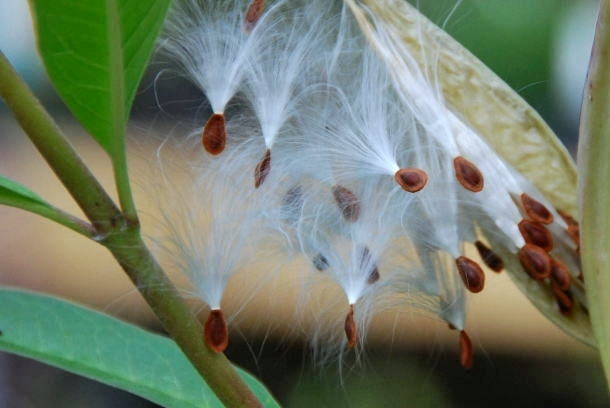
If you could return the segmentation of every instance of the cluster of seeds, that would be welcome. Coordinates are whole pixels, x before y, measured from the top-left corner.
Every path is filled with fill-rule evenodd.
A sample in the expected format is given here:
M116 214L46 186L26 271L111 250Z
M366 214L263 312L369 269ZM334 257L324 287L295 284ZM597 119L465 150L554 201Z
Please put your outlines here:
M485 287L485 273L478 261L465 255L466 244L474 244L483 263L494 272L502 272L506 257L518 258L525 274L552 287L560 313L570 315L576 301L584 302L578 255L578 225L571 216L557 211L528 181L496 154L477 133L446 106L434 79L434 54L429 66L420 67L398 35L378 21L373 13L352 14L358 2L318 0L241 1L183 0L176 6L161 47L180 67L182 72L204 92L213 111L203 128L198 129L196 158L185 161L183 177L189 181L187 191L174 195L165 220L167 249L183 271L190 277L200 297L212 309L205 324L205 340L212 349L223 352L228 343L227 323L221 309L222 294L230 278L253 263L273 241L282 253L307 259L307 276L327 275L343 290L345 312L343 345L351 348L362 342L371 314L383 307L413 305L440 317L459 333L460 361L465 368L473 364L472 342L465 330L465 292L480 293ZM368 28L367 38L362 33L362 15ZM169 177L167 185L178 184Z

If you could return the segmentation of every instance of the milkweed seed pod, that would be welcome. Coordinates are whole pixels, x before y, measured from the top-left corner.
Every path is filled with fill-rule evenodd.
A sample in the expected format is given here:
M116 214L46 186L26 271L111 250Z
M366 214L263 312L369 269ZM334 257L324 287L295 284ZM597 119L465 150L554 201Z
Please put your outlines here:
M179 6L162 45L205 94L215 114L220 116L233 96L241 94L234 118L212 117L202 144L212 156L205 154L187 166L186 197L175 203L181 211L167 211L168 239L176 259L212 312L206 323L206 342L218 352L226 346L227 326L219 304L228 279L239 279L238 270L249 265L271 242L279 255L303 260L304 278L336 289L326 301L342 315L333 319L321 309L325 292L320 285L303 283L303 292L316 299L319 325L334 326L328 333L314 328L306 333L314 344L332 343L344 350L363 346L368 323L381 310L411 306L438 317L456 331L461 364L468 369L474 362L472 342L466 330L467 299L484 290L488 282L487 270L506 271L542 312L572 335L591 343L591 336L579 264L578 223L570 216L575 206L554 188L547 188L524 163L530 156L519 156L496 141L490 129L496 129L506 143L510 127L527 128L533 141L516 135L537 149L552 146L541 156L569 163L560 147L554 145L546 125L471 56L404 1L392 0L221 2L187 0ZM455 88L462 67L471 78L463 87L494 127L480 117ZM502 94L509 107L494 100ZM484 111L494 105L501 113ZM229 141L229 150L216 158ZM565 176L558 170L548 178Z

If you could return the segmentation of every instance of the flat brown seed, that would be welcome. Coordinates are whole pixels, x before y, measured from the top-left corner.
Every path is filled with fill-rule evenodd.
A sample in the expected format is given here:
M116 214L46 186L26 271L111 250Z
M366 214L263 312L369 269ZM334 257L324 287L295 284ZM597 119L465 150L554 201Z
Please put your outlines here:
M557 209L558 214L560 215L567 225L567 234L578 247L580 246L580 232L579 223L570 215L563 210Z
M262 159L257 165L255 169L255 188L260 187L265 180L270 170L271 164L271 153L270 149L267 149Z
M580 245L580 230L579 223L570 215L563 211L558 209L557 211L566 223L567 225L567 231L568 235L579 248Z
M296 208L301 208L303 204L303 194L301 186L295 185L288 190L284 196L282 203L283 207Z
M265 6L265 0L252 0L247 10L245 17L245 31L248 33L252 32L253 29L257 22L263 14Z
M480 192L484 187L484 177L478 168L471 162L461 156L457 156L453 161L456 177L459 183L466 189L473 192Z
M353 348L357 341L357 329L354 318L354 309L353 305L350 305L350 309L346 317L344 327L347 340L347 344L348 348Z
M567 267L561 262L551 257L551 277L561 291L568 291L571 285L571 276L569 271Z
M350 190L344 187L339 185L335 185L332 189L333 194L334 198L346 221L353 222L359 219L360 213L360 204L358 199L356 195Z
M461 330L459 337L460 359L460 363L464 369L468 369L472 368L473 364L473 352L472 343L467 333L463 330Z
M528 217L532 220L547 225L552 223L554 219L553 215L544 205L527 194L523 193L520 197L524 209Z
M569 291L565 291L560 288L553 280L551 283L551 287L561 313L564 315L569 315L572 313L574 306L574 301Z
M518 223L518 227L524 240L528 243L533 244L542 248L549 253L553 248L553 238L551 232L541 223L524 219Z
M577 224L575 225L568 225L567 232L568 235L577 246L577 251L579 254L580 248L580 232L579 225Z
M466 288L473 293L478 293L483 290L485 281L485 274L479 265L474 261L464 256L460 256L455 261L459 273Z
M364 246L366 247L361 248L360 263L360 268L367 268L371 270L368 277L367 282L369 284L373 284L380 279L380 274L376 263L372 260L372 256L368 247Z
M480 256L486 266L495 272L500 273L504 268L504 263L502 258L480 241L476 241L475 245Z
M227 135L226 134L225 121L224 114L214 113L208 120L205 125L202 136L202 143L205 149L209 154L216 155L220 154L225 148Z
M519 250L519 259L522 266L531 277L536 280L541 280L549 277L551 273L551 260L549 255L544 249L532 244L527 243Z
M420 169L414 168L402 168L397 171L394 176L397 183L406 191L412 193L418 192L424 188L428 181L428 176L426 172Z
M321 254L317 254L317 255L313 257L312 262L314 266L317 270L321 272L326 270L329 266L328 260Z
M223 352L228 345L228 329L222 311L218 309L210 310L210 312L204 326L204 336L207 346L215 352Z
M577 223L576 219L566 212L560 209L555 209L562 218L567 225L574 225L578 226L578 221Z
M368 285L369 284L373 284L377 282L380 278L380 274L377 266L375 266L373 270L371 272L367 280Z

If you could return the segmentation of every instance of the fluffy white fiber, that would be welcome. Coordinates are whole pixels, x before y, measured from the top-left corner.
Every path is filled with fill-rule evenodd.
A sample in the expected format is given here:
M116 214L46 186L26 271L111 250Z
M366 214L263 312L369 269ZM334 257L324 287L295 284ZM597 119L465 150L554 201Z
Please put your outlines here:
M223 292L230 279L239 279L238 271L246 270L272 246L289 258L303 257L306 281L324 278L325 285L336 285L344 295L327 300L345 318L325 320L336 326L328 337L318 330L308 334L313 342L330 340L350 347L364 342L367 322L382 308L411 306L434 314L461 332L462 365L471 364L470 343L465 333L466 293L482 291L485 277L478 260L464 257L464 246L477 240L476 229L483 229L494 245L493 250L504 257L519 256L527 272L537 279L548 279L553 255L558 255L576 276L578 267L574 258L559 255L565 251L537 251L543 243L519 229L519 223L528 217L553 238L557 249L577 249L565 231L567 224L533 186L495 154L486 142L446 106L430 72L423 72L395 32L369 14L371 50L348 6L329 0L282 0L267 2L265 11L252 25L244 20L249 3L241 0L178 0L161 47L176 62L180 71L205 93L214 112L222 114L230 101L239 94L236 115L227 117L227 149L213 158L200 147L193 158L159 155L159 167L180 163L180 172L163 172L161 185L170 190L173 200L164 204L164 233L155 238L159 246L191 280L199 297L213 310L221 309ZM553 220L538 220L522 197L523 192L533 199L538 214L548 210ZM303 283L308 293L318 286ZM325 315L322 311L318 319L324 326ZM216 330L212 321L205 330Z

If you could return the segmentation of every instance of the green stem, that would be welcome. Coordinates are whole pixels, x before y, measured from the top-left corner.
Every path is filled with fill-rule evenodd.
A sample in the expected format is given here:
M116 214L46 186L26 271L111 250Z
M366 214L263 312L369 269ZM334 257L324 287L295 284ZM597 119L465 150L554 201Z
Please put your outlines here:
M112 112L111 116L113 132L115 136L111 154L115 179L115 183L121 207L124 215L130 226L139 226L137 212L134 202L128 176L128 169L125 151L125 140L126 124L129 112L125 105L125 84L124 73L126 69L121 46L109 47L110 61L109 71L111 83L117 84L111 94L112 98ZM120 5L120 0L106 0L105 3L109 21L121 21L119 9ZM122 44L121 31L108 24L107 32L108 44Z
M597 340L607 380L610 386L610 267L609 263L610 253L610 187L608 183L610 179L610 0L602 0L600 10L582 108L578 159L580 182L579 190L581 223L581 254L592 326Z
M104 234L110 232L121 215L118 209L102 187L82 161L70 143L54 121L18 74L13 68L2 52L0 52L0 96L7 104L26 133L44 158L72 196L99 233Z
M0 199L0 204L17 208L42 216L66 227L90 239L95 239L96 232L92 225L58 208L46 204L46 205L35 203L25 203L21 200Z
M138 226L126 220L100 185L84 164L55 123L10 64L0 52L0 95L7 103L30 138L99 232L104 234L97 240L109 249L143 296L168 332L223 403L229 407L260 407L260 403L238 374L224 354L211 351L204 343L202 327L143 243ZM128 187L127 171L119 179L118 189ZM126 204L127 209L134 205L130 198Z
M113 167L115 178L115 182L121 208L126 219L129 224L134 227L139 226L137 211L131 190L131 187L128 175L128 167L124 149L119 153L113 155Z
M161 321L165 329L173 338L218 397L228 407L261 407L260 403L251 391L239 376L224 354L211 351L206 345L203 339L203 328L187 307L180 295L156 262L142 241L138 231L126 231L111 235L101 242L109 249L144 297Z

